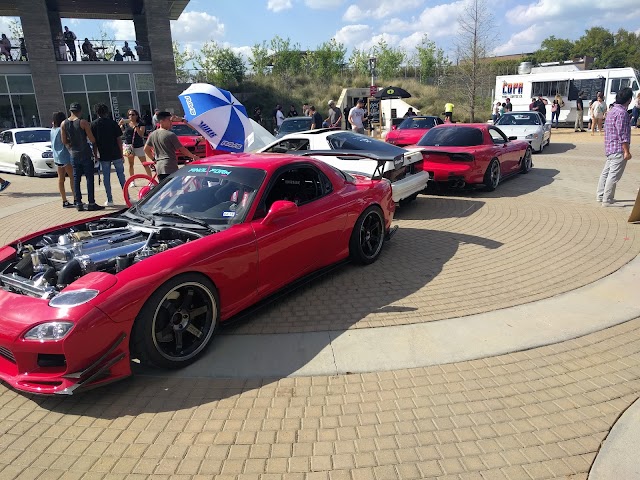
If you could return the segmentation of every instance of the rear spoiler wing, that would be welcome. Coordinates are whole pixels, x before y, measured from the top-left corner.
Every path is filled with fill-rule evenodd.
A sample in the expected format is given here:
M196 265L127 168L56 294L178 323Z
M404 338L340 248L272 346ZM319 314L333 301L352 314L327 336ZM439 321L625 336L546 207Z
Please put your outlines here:
M383 178L384 166L389 162L402 165L404 161L404 154L400 154L396 156L388 155L381 155L373 152L346 150L306 150L302 151L290 151L289 153L300 156L328 156L337 157L341 159L355 159L353 160L364 159L374 160L378 163L371 178L374 180L380 180Z

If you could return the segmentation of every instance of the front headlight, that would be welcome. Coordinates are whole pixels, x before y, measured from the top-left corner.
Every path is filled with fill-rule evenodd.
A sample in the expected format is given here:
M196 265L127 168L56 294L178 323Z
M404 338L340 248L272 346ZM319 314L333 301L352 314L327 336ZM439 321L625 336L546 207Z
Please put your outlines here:
M46 151L42 153L42 158L53 158L53 152L49 151Z
M538 134L537 133L533 133L526 136L525 139L529 140L533 139L537 139L538 138Z
M65 337L69 332L73 326L72 322L62 321L64 322L48 322L38 325L27 332L23 337L27 340L50 341L60 340Z
M53 297L49 302L49 306L57 308L65 308L77 306L85 303L96 297L99 293L99 291L90 289L83 289L79 290L75 290L61 293Z

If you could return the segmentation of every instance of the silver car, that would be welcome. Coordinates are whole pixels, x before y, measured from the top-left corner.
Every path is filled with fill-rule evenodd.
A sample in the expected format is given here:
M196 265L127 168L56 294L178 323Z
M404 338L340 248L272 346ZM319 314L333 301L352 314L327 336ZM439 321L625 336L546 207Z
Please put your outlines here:
M499 127L507 137L517 137L518 140L524 140L528 141L534 152L541 152L545 146L550 144L551 130L551 123L545 121L545 119L539 112L533 111L526 111L522 112L506 112L496 121L495 125Z

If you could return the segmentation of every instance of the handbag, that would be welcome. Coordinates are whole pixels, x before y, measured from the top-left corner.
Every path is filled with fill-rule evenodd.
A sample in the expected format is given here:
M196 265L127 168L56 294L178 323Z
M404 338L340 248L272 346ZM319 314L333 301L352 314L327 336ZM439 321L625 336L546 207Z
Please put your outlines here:
M124 144L126 145L123 145L123 152L124 156L130 156L134 154L133 147L133 145L128 144Z

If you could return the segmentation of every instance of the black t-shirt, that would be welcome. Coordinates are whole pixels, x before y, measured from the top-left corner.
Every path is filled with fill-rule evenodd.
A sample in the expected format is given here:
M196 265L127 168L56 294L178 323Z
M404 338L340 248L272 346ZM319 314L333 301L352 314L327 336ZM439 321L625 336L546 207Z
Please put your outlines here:
M128 144L132 144L134 148L144 147L144 139L136 132L134 130L127 122L124 129L124 143ZM141 123L136 125L141 126Z
M578 111L582 111L583 109L583 102L582 98L577 98L576 101L576 107Z
M510 112L511 112L513 108L513 104L509 102L508 101L505 105L504 110Z
M538 112L542 114L542 115L546 117L546 107L545 103L541 100L537 100L536 104L538 108Z
M122 136L122 131L116 122L110 118L105 117L103 118L98 118L91 123L91 130L96 140L96 144L101 161L111 161L122 158L122 153L118 144L117 139Z
M318 128L322 128L323 120L322 115L320 114L316 111L312 116L312 122L315 126L316 130Z

